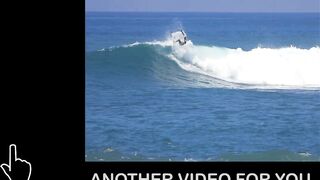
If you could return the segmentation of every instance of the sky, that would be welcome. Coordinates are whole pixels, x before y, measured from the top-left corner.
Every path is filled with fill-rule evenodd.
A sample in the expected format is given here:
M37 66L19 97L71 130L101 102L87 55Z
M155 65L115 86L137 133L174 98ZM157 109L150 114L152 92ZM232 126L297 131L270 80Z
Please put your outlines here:
M138 11L143 12L147 11L156 12L160 11L169 12L210 12L320 12L320 0L86 0L86 11Z

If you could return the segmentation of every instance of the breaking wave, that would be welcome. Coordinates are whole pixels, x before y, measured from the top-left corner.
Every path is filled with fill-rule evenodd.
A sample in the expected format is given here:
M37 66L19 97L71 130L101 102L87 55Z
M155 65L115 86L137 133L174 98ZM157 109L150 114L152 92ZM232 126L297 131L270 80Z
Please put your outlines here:
M224 47L195 45L189 40L185 46L174 45L170 39L163 41L138 42L118 47L107 48L110 52L115 49L120 49L125 53L132 52L133 49L127 50L131 48L138 48L142 59L143 54L148 54L148 58L144 61L155 61L149 53L154 53L154 56L163 56L163 61L172 60L182 69L189 73L198 74L220 80L220 81L237 85L254 87L277 88L320 88L320 47L313 47L309 49L303 49L291 46L276 49L259 47L246 51L240 48L234 49Z

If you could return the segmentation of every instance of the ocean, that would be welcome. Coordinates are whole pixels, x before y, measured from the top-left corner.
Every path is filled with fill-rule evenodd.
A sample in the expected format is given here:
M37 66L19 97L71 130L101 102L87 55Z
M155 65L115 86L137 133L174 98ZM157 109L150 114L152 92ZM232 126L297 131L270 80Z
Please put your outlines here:
M160 13L86 12L86 45L85 60L86 72L85 107L85 145L86 161L320 161L320 13ZM182 46L174 44L170 38L170 33L182 28L188 36L188 43Z

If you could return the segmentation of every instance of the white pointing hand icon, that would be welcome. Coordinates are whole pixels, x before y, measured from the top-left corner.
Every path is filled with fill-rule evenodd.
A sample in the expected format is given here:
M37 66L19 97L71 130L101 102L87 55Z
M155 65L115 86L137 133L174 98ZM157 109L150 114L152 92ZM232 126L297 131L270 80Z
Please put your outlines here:
M15 144L11 144L9 147L9 164L6 164L4 163L0 166L2 170L9 179L10 180L30 180L31 173L32 167L31 169L31 165L28 161L17 158L17 151L16 146Z

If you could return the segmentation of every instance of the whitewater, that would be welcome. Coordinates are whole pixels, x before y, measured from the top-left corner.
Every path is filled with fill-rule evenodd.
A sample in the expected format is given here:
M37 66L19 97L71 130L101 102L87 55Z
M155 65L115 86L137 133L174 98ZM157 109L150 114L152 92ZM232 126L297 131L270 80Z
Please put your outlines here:
M191 72L199 73L229 82L242 84L294 88L320 87L320 47L313 47L309 49L303 49L292 46L280 48L271 48L259 47L246 51L240 48L235 49L224 47L198 45L194 45L192 41L188 40L187 44L183 46L174 44L171 39L167 39L164 41L154 41L141 43L137 42L122 47L128 47L128 48L142 44L147 45L165 47L171 47L171 52L165 55L173 60L184 70Z

